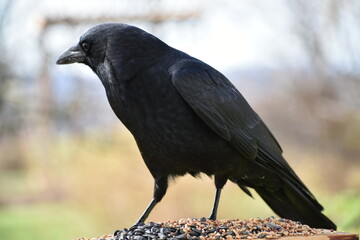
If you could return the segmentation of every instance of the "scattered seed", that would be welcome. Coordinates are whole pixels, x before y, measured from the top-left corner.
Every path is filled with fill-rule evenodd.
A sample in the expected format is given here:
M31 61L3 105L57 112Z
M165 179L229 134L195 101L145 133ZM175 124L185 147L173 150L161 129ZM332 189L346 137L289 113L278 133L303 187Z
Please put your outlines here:
M273 222L269 222L267 225L268 228L275 228L276 226L277 225Z
M166 239L167 236L165 234L159 233L158 236L160 239Z
M203 240L207 239L212 240L254 239L266 239L277 238L285 236L309 236L319 234L330 234L335 232L333 231L310 228L309 226L300 224L300 223L286 219L270 217L265 219L253 218L246 220L211 220L204 217L199 219L189 218L181 219L177 221L169 221L161 223L156 223L152 222L139 224L127 229L118 230L115 235L105 235L98 238L89 239L83 238L78 240L160 240Z
M235 232L231 230L227 232L226 231L226 235L236 236Z

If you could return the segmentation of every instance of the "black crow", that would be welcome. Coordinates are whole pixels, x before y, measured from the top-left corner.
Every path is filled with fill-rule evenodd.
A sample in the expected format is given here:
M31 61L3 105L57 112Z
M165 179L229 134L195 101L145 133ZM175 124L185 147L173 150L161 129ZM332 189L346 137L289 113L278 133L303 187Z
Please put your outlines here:
M195 176L201 173L214 177L216 192L210 219L216 219L221 190L228 180L234 182L247 194L252 196L248 188L253 188L279 216L299 221L312 227L336 229L335 224L320 212L324 209L295 173L283 157L281 147L268 128L230 81L220 72L203 62L169 46L154 36L136 27L124 24L109 23L93 27L81 37L79 43L69 49L58 58L57 64L83 63L89 66L99 77L105 89L110 105L117 116L133 135L146 165L155 180L153 199L137 223L144 222L154 207L163 197L167 191L169 177L177 177L188 173Z

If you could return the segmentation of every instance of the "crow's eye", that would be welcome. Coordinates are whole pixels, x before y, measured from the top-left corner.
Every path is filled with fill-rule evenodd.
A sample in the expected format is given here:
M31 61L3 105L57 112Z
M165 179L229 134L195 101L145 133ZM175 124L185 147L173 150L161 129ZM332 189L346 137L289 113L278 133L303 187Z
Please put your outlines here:
M84 51L87 52L89 51L90 46L87 42L83 42L81 45Z

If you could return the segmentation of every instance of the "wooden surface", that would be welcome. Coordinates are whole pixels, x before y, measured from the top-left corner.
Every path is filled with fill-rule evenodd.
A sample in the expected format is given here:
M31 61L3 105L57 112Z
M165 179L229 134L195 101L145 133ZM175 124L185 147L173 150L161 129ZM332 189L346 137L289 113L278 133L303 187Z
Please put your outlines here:
M359 234L342 232L332 230L322 229L315 229L313 228L311 233L305 231L303 235L294 235L280 237L279 235L268 235L262 238L258 236L248 236L250 240L359 240ZM100 237L94 238L81 238L76 240L115 240L114 236L111 234L107 234ZM226 236L226 240L238 239L242 237L246 237L247 236L237 234L237 236L233 236L229 235ZM216 239L215 236L201 236L200 239L203 240L212 239ZM167 236L166 240L167 239L172 236ZM289 234L289 231L284 234ZM307 225L304 226L308 227ZM308 235L313 234L315 235Z
M277 240L359 240L359 236L358 234L354 234L341 232L332 232L328 234L319 235L303 236L292 236L276 238L263 238L260 240L272 240L270 239ZM104 235L104 236L97 238L83 238L77 240L108 240L113 239L113 235Z
M359 240L359 236L358 234L354 234L341 232L333 232L329 234L320 235L304 236L293 236L277 238L270 238L270 239L289 240Z

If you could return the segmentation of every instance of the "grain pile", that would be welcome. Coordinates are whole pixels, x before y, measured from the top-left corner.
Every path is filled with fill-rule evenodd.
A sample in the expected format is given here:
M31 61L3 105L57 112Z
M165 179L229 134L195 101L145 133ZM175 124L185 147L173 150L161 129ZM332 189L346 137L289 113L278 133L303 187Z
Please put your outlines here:
M212 240L250 239L266 239L277 238L287 236L306 236L324 234L328 234L335 231L310 228L310 227L291 220L280 218L269 217L265 219L253 218L246 220L210 220L206 218L195 219L191 218L181 219L177 221L169 221L162 223L157 223L151 222L134 226L129 229L118 230L113 237L113 235L104 235L96 240L124 240L128 239L135 240L163 240L167 239L172 240L203 240L207 239ZM90 240L84 238L81 240Z

